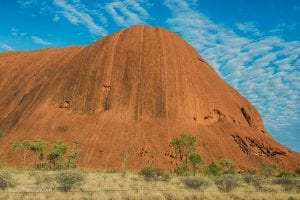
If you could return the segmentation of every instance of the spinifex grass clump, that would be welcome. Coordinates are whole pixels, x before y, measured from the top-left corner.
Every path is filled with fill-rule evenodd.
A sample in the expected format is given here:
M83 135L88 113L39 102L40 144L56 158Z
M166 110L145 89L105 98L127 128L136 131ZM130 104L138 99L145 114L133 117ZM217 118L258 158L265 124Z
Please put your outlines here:
M170 175L167 173L161 170L154 166L147 166L149 167L142 168L139 173L140 176L142 176L148 181L152 180L157 181L168 181L170 179Z
M207 180L203 178L199 177L187 177L183 179L182 180L182 181L188 188L202 190L206 188L210 185L210 182Z
M8 187L13 187L13 183L12 176L10 172L4 169L0 169L0 189L4 190L5 189L10 188Z
M64 171L60 171L56 174L55 179L59 186L59 189L62 191L68 191L74 187L79 186L84 182L85 178L85 174L79 171L75 170L62 170Z
M265 184L265 181L263 177L258 175L249 174L249 175L244 176L244 182L250 185L252 185L257 189L255 190L260 190L262 189L264 184Z
M225 192L229 192L240 186L240 180L237 176L233 175L225 175L223 176L218 177L215 179L215 183L220 191Z

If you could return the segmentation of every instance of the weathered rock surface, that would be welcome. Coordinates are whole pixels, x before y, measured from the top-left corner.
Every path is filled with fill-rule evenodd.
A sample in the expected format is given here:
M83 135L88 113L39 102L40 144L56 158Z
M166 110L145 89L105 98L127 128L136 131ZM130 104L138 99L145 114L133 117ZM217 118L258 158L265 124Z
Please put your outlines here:
M6 134L0 143L0 159L13 166L21 165L21 159L10 149L10 143L15 140L41 138L53 141L62 140L81 151L80 165L85 167L106 168L120 168L126 154L128 154L127 166L134 169L153 163L165 169L173 168L180 160L169 145L171 139L181 132L186 132L199 137L197 148L207 163L224 158L231 159L238 168L245 169L258 165L263 162L278 164L284 167L295 168L300 162L300 155L276 142L264 128L260 115L252 105L234 89L224 82L193 48L176 34L164 29L138 25L114 33L88 46L77 46L65 48L54 48L28 52L10 52L0 53L0 126Z

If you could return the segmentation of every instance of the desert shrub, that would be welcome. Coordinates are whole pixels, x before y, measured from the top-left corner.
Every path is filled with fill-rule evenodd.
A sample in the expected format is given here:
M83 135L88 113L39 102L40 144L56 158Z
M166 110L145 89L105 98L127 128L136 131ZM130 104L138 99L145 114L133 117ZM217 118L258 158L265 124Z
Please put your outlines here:
M208 187L209 186L209 182L205 179L198 177L188 177L183 179L182 178L182 182L189 188L194 189L204 189Z
M61 171L60 171L56 174L55 179L59 186L59 189L62 191L68 191L72 188L76 186L80 186L85 179L85 174L79 171L71 170L63 170Z
M109 170L108 168L105 172L110 174L119 173L119 169L115 168L110 168Z
M13 186L12 174L8 171L4 169L1 169L0 172L0 189L4 190L5 189L10 187L14 187Z
M237 176L231 175L225 175L223 176L218 177L215 179L215 183L219 190L225 192L229 192L240 186L240 180Z
M277 177L279 178L274 178L272 182L275 184L281 185L285 190L286 191L290 191L294 188L297 189L296 187L298 186L296 185L300 183L296 181L298 180L288 177Z
M179 165L175 168L174 173L178 176L184 176L188 175L189 170L187 166L184 164L180 164L182 165Z
M264 180L261 176L253 175L247 175L245 176L244 177L244 181L245 183L253 185L257 190L263 189L262 188L263 183L264 185Z
M295 170L295 174L300 177L300 167Z
M185 133L181 133L179 136L179 137L173 139L171 143L170 142L171 146L175 149L176 154L178 154L179 155L181 160L182 160L185 158L184 162L187 167L188 165L188 160L191 154L195 152L195 146L197 139L195 136L189 135Z
M206 167L205 172L207 175L212 176L220 176L222 174L221 170L222 170L220 166L219 165L215 163L212 163Z
M197 153L196 152L192 153L189 157L189 161L191 162L193 170L193 174L195 177L197 166L200 165L202 163L202 159L200 155Z
M276 165L266 164L268 163L263 163L261 166L262 175L269 177L269 176L273 175L274 171L277 167Z
M54 181L54 177L52 175L44 173L37 173L34 175L36 182L36 184L41 185L39 184L44 184L48 185L52 183Z
M60 169L64 168L64 162L63 157L66 153L68 149L68 145L62 142L58 142L54 144L53 144L50 150L49 149L48 156L49 162L52 166L53 169Z
M288 169L280 171L277 175L277 177L292 177L293 175L290 170L286 170Z
M236 174L236 171L231 161L226 159L222 160L219 163L219 165L221 169L222 174Z
M152 180L157 181L169 181L171 178L169 174L161 170L154 166L147 166L149 167L145 167L140 170L139 175L142 176L148 181Z
M255 168L250 168L250 170L249 168L247 172L251 175L256 175L257 173L257 169Z
M170 180L170 175L167 173L166 173L154 166L147 166L149 167L142 168L139 173L139 175L144 177L147 181L151 180L160 181L166 181Z

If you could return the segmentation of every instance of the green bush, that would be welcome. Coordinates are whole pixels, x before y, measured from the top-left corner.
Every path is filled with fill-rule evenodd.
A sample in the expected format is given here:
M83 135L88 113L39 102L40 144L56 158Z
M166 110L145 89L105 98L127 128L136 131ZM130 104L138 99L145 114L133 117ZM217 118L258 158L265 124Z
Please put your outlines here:
M197 153L196 152L192 153L189 157L189 159L192 165L193 169L193 174L195 177L197 166L200 165L202 163L202 159L200 155Z
M273 175L274 174L274 170L278 167L276 165L266 164L268 163L263 163L261 166L262 175L266 176L268 177Z
M4 190L5 189L11 187L13 187L13 183L12 176L10 172L4 169L1 169L0 172L0 189Z
M231 175L225 175L223 176L218 177L215 179L215 183L220 191L227 192L229 192L240 186L240 180L237 176Z
M221 167L222 174L236 174L236 171L231 161L226 159L223 160L222 159L219 163L220 168Z
M178 176L184 176L188 175L189 170L187 166L184 164L180 164L182 165L179 165L175 168L174 173Z
M60 169L64 168L64 162L63 157L66 153L68 149L68 145L62 142L58 142L54 144L53 144L51 148L48 153L48 156L49 162L52 166L53 169Z
M85 174L79 171L71 170L62 170L64 171L60 171L56 174L55 179L59 186L59 189L62 191L68 191L72 188L76 186L80 186L83 182L85 179Z
M280 174L277 174L277 177L292 177L293 175L290 170L286 170L288 169L284 170L283 170L278 173Z
M222 170L220 166L219 165L215 163L212 163L206 167L205 173L210 176L220 176L222 174Z
M300 177L300 167L295 170L296 175Z
M147 181L153 180L158 181L166 181L170 180L170 175L167 173L166 173L154 166L147 166L149 167L142 168L139 173L139 175L144 177Z
M186 177L188 178L184 178L182 181L188 188L195 189L204 189L208 187L209 186L209 182L205 179L198 177Z

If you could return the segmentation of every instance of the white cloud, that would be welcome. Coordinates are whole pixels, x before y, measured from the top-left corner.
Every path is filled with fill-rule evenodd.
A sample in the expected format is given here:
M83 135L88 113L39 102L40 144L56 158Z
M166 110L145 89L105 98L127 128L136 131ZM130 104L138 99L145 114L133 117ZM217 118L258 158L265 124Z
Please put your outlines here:
M300 56L300 41L286 41L282 38L278 36L262 36L257 28L252 24L239 24L238 28L242 31L256 33L255 38L243 36L239 35L230 28L218 24L213 21L193 8L189 2L184 0L165 0L164 3L170 10L172 15L167 21L171 29L181 34L190 44L196 48L199 52L226 81L233 86L243 95L249 99L258 109L262 115L267 128L274 130L282 130L286 127L290 127L290 120L300 120L300 68L299 64Z
M19 29L15 28L17 27L12 27L11 30L11 35L14 37L23 37L27 35L28 34L24 32L20 32Z
M145 23L145 20L149 18L149 15L146 9L142 7L140 2L138 1L130 0L126 0L124 1L114 1L110 3L108 3L105 7L106 10L112 17L117 24L124 27L139 23Z
M97 36L103 36L107 34L107 31L101 26L95 23L94 19L86 12L85 11L84 13L85 9L80 9L80 7L78 9L79 4L82 8L84 5L79 3L81 2L79 1L72 2L78 5L76 6L71 4L64 0L54 0L53 3L56 6L61 9L61 12L58 12L64 16L71 24L78 25L76 24L81 24L87 27L91 33Z
M9 50L13 50L13 48L9 45L5 43L0 43L0 50L9 51Z
M55 14L52 20L55 22L59 21L60 19L60 17L56 14Z
M38 0L18 0L19 5L23 8L29 8L27 7L37 6L38 4Z
M236 25L235 25L237 29L245 33L250 33L256 36L259 36L263 34L258 30L253 22L247 22L245 23L236 23Z
M49 46L53 44L40 38L36 36L31 36L32 41L36 44L44 46Z

